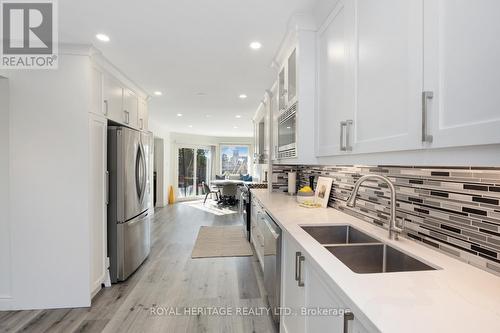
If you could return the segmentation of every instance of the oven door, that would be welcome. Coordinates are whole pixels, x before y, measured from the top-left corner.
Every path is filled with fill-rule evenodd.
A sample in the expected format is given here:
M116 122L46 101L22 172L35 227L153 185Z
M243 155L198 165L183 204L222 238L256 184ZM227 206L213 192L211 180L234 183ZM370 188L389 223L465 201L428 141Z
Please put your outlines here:
M293 114L279 122L278 131L278 150L279 152L291 150L296 148L296 115L294 112Z

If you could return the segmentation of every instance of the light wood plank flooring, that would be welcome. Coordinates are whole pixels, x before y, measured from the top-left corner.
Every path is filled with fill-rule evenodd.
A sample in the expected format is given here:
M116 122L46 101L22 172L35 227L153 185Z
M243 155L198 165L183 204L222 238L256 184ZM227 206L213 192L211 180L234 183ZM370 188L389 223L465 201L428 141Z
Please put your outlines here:
M200 225L237 225L242 222L239 214L217 216L181 203L165 208L157 210L152 225L152 251L149 258L134 275L124 282L103 290L94 298L90 308L0 312L0 332L161 332L276 332L270 316L264 315L243 316L239 315L225 316L195 315L189 316L153 315L151 309L155 307L179 307L181 312L186 307L232 307L233 311L238 307L266 307L266 302L257 261L255 257L191 259L191 253Z

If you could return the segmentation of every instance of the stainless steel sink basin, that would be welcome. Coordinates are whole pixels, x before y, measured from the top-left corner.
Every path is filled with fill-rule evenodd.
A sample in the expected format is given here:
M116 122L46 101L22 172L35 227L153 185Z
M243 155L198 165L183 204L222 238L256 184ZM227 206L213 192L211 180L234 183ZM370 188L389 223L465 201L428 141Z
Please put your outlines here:
M374 238L348 225L337 225L333 226L329 226L302 226L301 228L305 231L321 244L324 245L333 244L348 244L371 243L381 243Z
M380 244L351 245L335 246L326 246L324 247L334 255L354 272L364 274L371 273L401 272L434 270L436 269L388 245Z

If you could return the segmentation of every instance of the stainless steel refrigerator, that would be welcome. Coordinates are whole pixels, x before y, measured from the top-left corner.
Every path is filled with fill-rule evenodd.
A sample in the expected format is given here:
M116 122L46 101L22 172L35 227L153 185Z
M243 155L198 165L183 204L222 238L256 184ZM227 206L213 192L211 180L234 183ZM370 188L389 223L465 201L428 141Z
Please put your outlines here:
M116 126L108 126L109 203L108 208L108 255L110 259L110 276L113 283L126 280L144 261L150 253L151 240L150 235L150 223L149 210L151 206L151 172L152 161L150 161L153 142L152 134L137 131L129 128Z

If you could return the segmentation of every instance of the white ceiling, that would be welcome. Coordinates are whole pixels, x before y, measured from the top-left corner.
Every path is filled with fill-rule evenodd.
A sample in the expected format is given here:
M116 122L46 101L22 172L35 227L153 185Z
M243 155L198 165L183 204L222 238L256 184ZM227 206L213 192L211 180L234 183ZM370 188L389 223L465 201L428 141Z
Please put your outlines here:
M68 1L59 1L59 29L61 42L82 43L93 43L103 52L105 56L134 81L151 95L158 90L164 92L162 97L153 96L150 102L151 118L175 132L222 136L252 136L251 118L264 94L264 90L270 87L274 80L275 74L270 64L286 31L287 21L293 13L307 11L314 5L315 0L204 0L160 1L102 0ZM106 44L95 40L96 33L105 33L112 39ZM263 46L257 51L249 49L249 43L255 40L260 41ZM237 98L242 92L249 97L244 100ZM177 113L182 113L183 117L177 117ZM234 117L241 114L240 120Z

